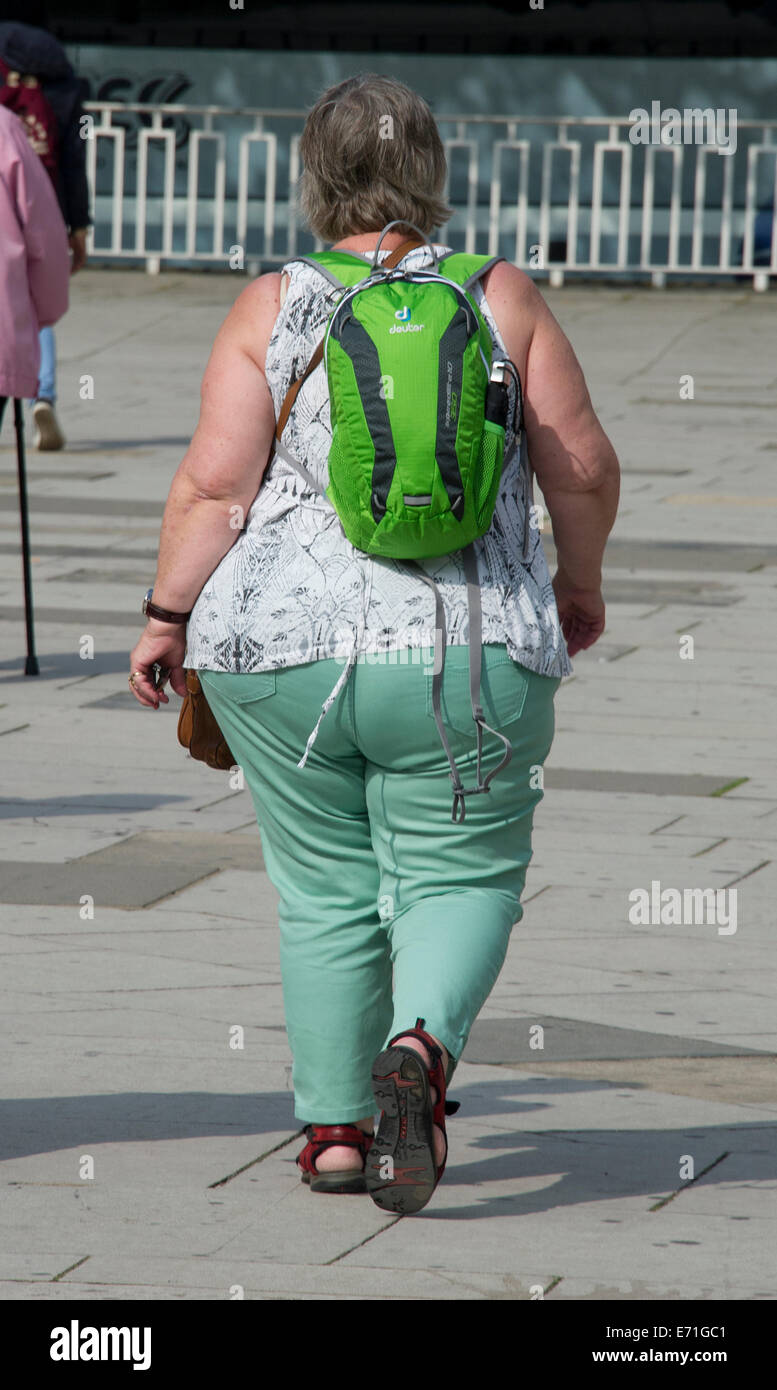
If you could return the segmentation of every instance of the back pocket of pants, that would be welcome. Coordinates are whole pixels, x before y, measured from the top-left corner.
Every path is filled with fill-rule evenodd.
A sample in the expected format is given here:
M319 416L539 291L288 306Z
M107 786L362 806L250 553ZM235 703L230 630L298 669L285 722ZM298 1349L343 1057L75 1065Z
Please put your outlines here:
M486 723L495 729L503 729L521 717L527 696L531 673L512 660L504 647L483 645L480 693L480 701ZM447 649L441 697L441 713L445 725L463 734L475 734L470 695L469 647L456 647ZM427 682L426 695L426 709L429 716L434 717L432 697L433 669L430 664L424 678ZM464 654L454 658L456 665L451 660L452 651Z
M240 673L202 671L198 673L207 698L211 691L215 692L216 697L241 706L250 705L275 694L276 688L276 671Z

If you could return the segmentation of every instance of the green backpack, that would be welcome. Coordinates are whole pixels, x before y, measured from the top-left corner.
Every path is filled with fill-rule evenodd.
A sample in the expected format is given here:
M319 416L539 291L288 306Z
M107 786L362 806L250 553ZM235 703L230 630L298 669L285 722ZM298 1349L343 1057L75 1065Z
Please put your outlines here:
M419 565L419 575L434 589L436 605L435 654L432 694L433 711L450 766L454 792L452 820L464 821L466 794L487 791L494 776L507 765L513 752L508 739L485 724L480 699L482 620L477 562L472 542L490 528L502 470L507 409L506 370L514 372L520 401L520 382L514 365L505 359L492 363L492 340L486 322L468 291L500 258L453 252L439 259L424 234L398 247L381 265L378 255L383 238L395 222L383 230L365 274L365 256L333 250L295 258L313 265L340 293L328 320L325 335L304 372L290 388L279 415L274 449L332 504L347 540L365 554L417 562L461 550L467 579L470 626L470 682L473 717L477 731L477 787L464 789L441 719L440 698L447 637L443 605L437 586ZM328 487L324 491L282 442L283 430L298 389L323 359L327 376L332 429ZM483 780L481 766L483 729L495 734L506 748L502 761ZM433 265L407 271L397 264L413 247L426 243Z

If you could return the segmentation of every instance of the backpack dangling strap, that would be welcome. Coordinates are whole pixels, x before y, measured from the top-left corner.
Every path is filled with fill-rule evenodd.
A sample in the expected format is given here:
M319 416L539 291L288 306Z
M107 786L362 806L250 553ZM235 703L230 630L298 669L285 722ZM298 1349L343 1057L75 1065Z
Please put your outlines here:
M460 774L449 744L441 714L441 697L447 636L444 608L439 588L433 579L418 566L421 577L433 589L435 596L435 653L432 687L432 707L440 738L450 765L453 785L453 805L451 818L454 823L463 823L466 814L465 795L487 792L494 777L508 765L512 757L512 746L506 737L486 724L480 701L482 661L482 608L479 578L474 543L469 543L462 552L466 578L469 621L470 696L473 716L477 732L476 786L467 789L463 786ZM504 744L505 755L499 764L483 779L481 766L483 734L484 729L493 734Z
M313 491L327 500L326 491L316 480L310 472L286 447L277 437L274 442L271 458L277 455L291 466L306 481Z
M531 521L531 514L534 504L533 473L528 456L525 427L522 422L519 466L522 480L524 503L524 526L521 558L524 563L528 562L530 553Z
M470 543L462 550L462 555L467 583L467 592L469 624L470 694L473 717L477 730L477 784L473 791L487 791L493 778L508 765L512 757L512 745L506 737L486 724L480 700L482 661L482 608L480 584L474 543ZM483 780L481 766L483 729L493 734L503 743L505 750L504 758Z
M450 747L441 713L441 695L447 637L447 632L443 602L438 586L432 578L423 571L418 565L420 577L433 589L435 600L435 637L432 688L432 703L434 717L442 744L450 765L454 791L451 821L460 822L465 818L464 789L458 769Z

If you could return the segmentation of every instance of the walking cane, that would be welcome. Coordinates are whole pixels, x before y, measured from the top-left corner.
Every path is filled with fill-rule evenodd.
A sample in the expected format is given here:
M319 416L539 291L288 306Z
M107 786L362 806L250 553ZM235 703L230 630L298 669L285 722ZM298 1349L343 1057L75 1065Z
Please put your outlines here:
M38 661L35 652L30 558L29 519L26 477L24 442L24 426L21 399L14 399L14 417L17 451L22 539L25 611L27 643L27 655L25 665L25 675L36 675L40 674Z

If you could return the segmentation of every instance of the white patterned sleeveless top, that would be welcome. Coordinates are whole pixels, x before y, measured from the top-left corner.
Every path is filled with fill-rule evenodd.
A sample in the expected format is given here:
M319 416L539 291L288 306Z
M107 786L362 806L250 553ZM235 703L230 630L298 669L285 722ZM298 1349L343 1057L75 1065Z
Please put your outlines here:
M277 455L268 466L242 532L204 585L188 621L185 667L239 673L267 671L333 657L434 645L434 592L405 562L363 555L345 538L333 507ZM516 391L511 380L505 462L491 527L475 544L481 585L483 642L506 645L511 659L542 676L562 677L572 673L538 527L530 527L526 559L522 559L526 497L521 480L520 457L512 427ZM292 260L282 267L289 278L288 289L268 345L265 372L277 416L291 381L302 373L322 336L338 291L310 265ZM323 366L313 371L299 392L283 436L285 446L325 488L331 433L327 385ZM468 644L468 611L461 551L422 564L439 588L444 605L449 645ZM508 355L479 283L472 292L489 328L498 356ZM425 246L409 252L401 264L417 269L429 259ZM452 248L436 246L440 255Z

